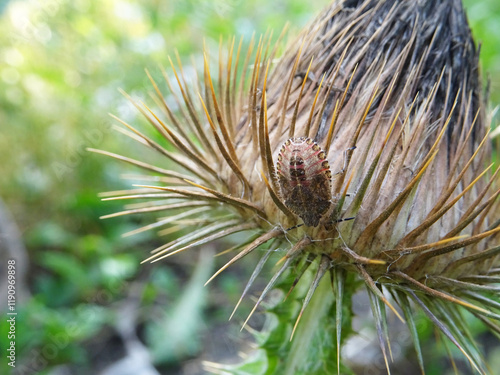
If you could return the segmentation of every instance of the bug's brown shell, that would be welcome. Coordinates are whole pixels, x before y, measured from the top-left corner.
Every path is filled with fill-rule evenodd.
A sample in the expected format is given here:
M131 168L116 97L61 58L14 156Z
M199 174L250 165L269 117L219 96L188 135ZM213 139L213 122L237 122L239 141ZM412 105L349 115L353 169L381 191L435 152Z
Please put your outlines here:
M331 204L331 180L332 176L325 152L311 138L301 137L287 140L283 145L278 156L277 169L279 183L281 190L281 194L285 204L291 211L299 216L307 226L318 226L321 218L328 210Z

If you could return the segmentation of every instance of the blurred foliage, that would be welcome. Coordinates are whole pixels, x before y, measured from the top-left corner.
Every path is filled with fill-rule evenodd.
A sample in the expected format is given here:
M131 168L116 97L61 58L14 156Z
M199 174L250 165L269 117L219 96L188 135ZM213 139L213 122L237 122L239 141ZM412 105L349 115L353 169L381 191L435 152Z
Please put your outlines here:
M480 1L468 0L463 0L466 10L471 28L476 41L480 46L481 53L480 58L482 67L482 71L485 81L490 81L490 101L493 106L498 106L500 102L500 28L500 2L493 0L484 0ZM497 125L499 117L496 117Z
M117 151L126 150L146 158L151 156L127 138L112 130L110 111L131 124L144 122L117 89L121 88L135 97L146 98L151 86L143 68L149 69L155 78L160 76L158 65L168 66L167 55L175 56L176 49L182 61L189 64L191 54L197 63L201 60L204 41L216 55L219 36L243 35L247 43L253 32L260 34L271 28L277 33L290 21L292 35L316 15L329 0L281 0L277 1L209 0L138 1L32 0L0 3L0 163L1 167L0 194L21 230L29 259L28 284L31 297L18 305L16 346L18 366L29 365L39 374L49 373L60 364L78 365L82 374L93 373L109 364L103 352L116 350L116 360L122 356L123 349L107 346L117 336L115 328L124 322L124 301L136 300L138 335L150 346L154 361L163 367L165 373L182 373L182 361L201 354L200 333L210 331L208 340L221 347L216 357L233 356L239 348L230 343L221 345L214 330L227 318L241 290L241 283L252 270L229 272L214 285L220 293L207 295L208 289L199 288L208 268L193 265L194 256L180 257L152 267L138 265L149 251L160 243L153 233L123 238L121 234L139 226L144 218L119 218L101 221L98 217L119 210L122 204L99 201L98 192L129 187L129 182L119 179L121 173L135 171L109 159L88 153L86 147ZM493 106L500 102L500 5L496 0L466 1L471 26L477 39L481 41L483 70L491 78L491 97ZM162 338L171 327L179 327L189 321L189 329L179 330L169 347L184 349L166 354ZM6 341L6 323L2 318L0 343ZM0 372L4 373L5 357L2 353ZM200 324L202 313L209 322ZM237 326L234 335L242 339Z

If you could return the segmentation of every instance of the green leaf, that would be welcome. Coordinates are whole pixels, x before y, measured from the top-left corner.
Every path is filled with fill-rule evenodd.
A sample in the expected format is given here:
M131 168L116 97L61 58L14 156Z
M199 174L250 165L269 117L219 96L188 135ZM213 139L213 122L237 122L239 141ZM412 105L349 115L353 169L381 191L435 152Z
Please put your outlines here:
M221 370L228 374L247 374L246 369L256 370L251 374L280 375L320 375L337 373L337 338L336 334L337 326L336 303L329 277L323 277L303 314L291 342L290 335L302 305L302 301L310 287L318 266L316 261L304 275L286 301L281 303L282 298L277 298L278 303L274 306L268 307L266 311L267 320L263 331L254 333L260 348L242 363L237 365L214 365L217 370ZM358 283L353 277L348 277L346 281L349 285L344 292L346 296L343 300L341 328L342 341L352 332L351 325L352 311L350 307L351 297ZM286 295L294 278L293 273L282 280L278 287L283 292L282 296ZM341 374L352 374L350 370L341 364L340 368Z

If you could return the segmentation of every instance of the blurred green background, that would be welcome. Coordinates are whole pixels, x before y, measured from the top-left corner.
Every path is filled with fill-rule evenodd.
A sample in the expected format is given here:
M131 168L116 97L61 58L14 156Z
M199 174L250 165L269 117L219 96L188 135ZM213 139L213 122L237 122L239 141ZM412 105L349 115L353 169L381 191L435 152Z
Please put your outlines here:
M1 374L8 373L4 345L8 341L5 315L7 259L15 258L17 270L16 365L19 374L124 374L119 368L131 370L137 365L137 374L202 374L201 360L234 362L240 350L248 347L248 334L239 332L239 323L227 324L227 319L251 271L252 262L235 266L210 287L203 288L203 284L215 267L211 250L174 257L154 265L138 265L150 250L167 240L150 233L124 238L122 234L152 220L144 216L99 220L99 216L120 210L121 203L101 202L97 195L101 191L129 188L129 182L120 178L120 174L136 172L133 168L102 156L88 153L84 148L91 147L148 158L139 145L111 129L110 111L133 125L144 122L119 92L119 87L133 96L146 99L151 86L144 72L147 67L156 78L161 75L157 64L168 65L167 56L178 50L184 64L189 65L191 55L197 63L201 60L204 36L208 46L216 46L220 36L241 35L248 41L254 31L259 35L269 28L279 32L288 20L292 36L327 4L328 0L251 1L236 0L106 1L33 0L1 2L0 9L0 239L1 292ZM500 3L495 0L479 1L466 0L466 6L474 36L482 43L481 56L484 76L491 78L491 109L500 103Z

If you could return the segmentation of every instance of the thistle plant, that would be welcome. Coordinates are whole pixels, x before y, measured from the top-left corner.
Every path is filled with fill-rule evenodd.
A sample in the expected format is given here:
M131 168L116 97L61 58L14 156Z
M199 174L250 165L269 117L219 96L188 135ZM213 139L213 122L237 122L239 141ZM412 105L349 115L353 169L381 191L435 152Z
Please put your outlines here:
M161 136L161 141L116 117L126 134L170 161L172 170L105 151L92 150L140 167L149 174L130 190L107 193L105 200L142 200L125 210L106 217L162 211L165 217L139 230L167 227L170 235L190 224L190 232L153 250L145 262L155 262L241 231L249 234L249 239L230 248L232 255L207 283L252 252L260 251L262 255L236 307L249 291L257 276L269 279L243 326L275 287L283 290L289 299L268 309L287 328L259 338L266 358L265 366L253 373L313 374L342 373L341 345L351 333L351 298L359 289L366 289L388 374L392 355L388 319L392 314L408 326L422 374L426 371L415 320L419 310L444 338L456 346L478 374L494 373L483 360L482 350L474 340L464 316L467 311L499 337L500 211L498 169L493 168L486 110L478 74L478 55L460 1L335 1L280 54L284 33L275 41L270 33L252 41L244 52L242 40L231 39L226 55L220 47L218 69L211 69L210 51L205 51L203 77L189 83L179 61L177 65L170 60L172 76L164 70L162 83L150 77L155 107L129 99ZM258 275L275 252L280 256L273 275ZM212 370L230 374L232 367L212 366Z

